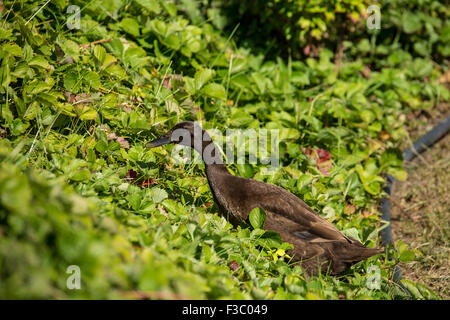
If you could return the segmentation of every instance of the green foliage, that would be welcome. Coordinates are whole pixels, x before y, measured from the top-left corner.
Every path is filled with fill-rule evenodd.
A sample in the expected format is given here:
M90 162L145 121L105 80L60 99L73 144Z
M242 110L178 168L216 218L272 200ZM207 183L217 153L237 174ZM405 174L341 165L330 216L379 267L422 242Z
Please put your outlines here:
M300 57L305 47L309 53L310 45L325 41L335 42L347 31L355 32L355 23L360 24L363 19L363 12L371 2L366 0L311 1L299 0L275 0L239 1L233 0L229 1L209 0L207 8L206 15L217 28L233 29L238 24L237 34L243 44L259 48L264 47L263 52L273 50L277 54L286 54L285 50L295 57ZM189 1L193 6L202 2ZM267 37L260 37L262 32ZM217 19L218 15L223 19ZM189 16L193 14L188 11Z
M387 18L385 23L386 33L390 32L391 38L394 32L403 34L400 39L398 35L392 40L393 45L401 46L410 52L415 56L428 57L443 57L448 58L450 55L450 40L449 36L450 26L450 9L445 2L428 0L416 0L412 1L399 0L395 1L386 1L383 6Z
M411 54L417 57L433 57L441 60L449 56L450 49L448 36L450 26L449 22L450 10L444 2L433 0L394 0L373 2L365 0L312 1L296 0L284 0L230 1L210 0L204 9L199 1L187 1L195 10L186 10L188 15L198 21L209 18L216 27L230 31L239 26L236 33L241 43L266 54L298 57L316 55L319 48L328 47L339 49L341 42L345 41L345 49L349 49L355 56L371 53L371 59L376 54L381 60L400 49L403 54ZM370 5L377 5L380 9L380 29L370 30L367 26L368 19L374 16L374 11L368 10ZM261 38L261 33L267 36ZM199 12L204 12L203 17Z
M389 299L407 297L391 280L394 264L415 258L401 245L401 253L392 260L369 259L354 266L342 277L318 276L306 280L299 266L292 267L285 251L291 247L278 234L261 230L264 220L262 213L251 213L250 225L234 228L218 213L200 165L177 163L170 156L171 146L148 150L144 144L181 120L200 120L205 128L217 128L224 134L227 128L280 129L280 169L272 176L263 175L266 166L259 164L229 165L230 170L240 175L280 185L303 199L314 209L344 232L372 247L378 246L377 235L382 226L376 203L382 195L383 177L388 172L398 178L405 178L399 147L405 136L406 113L411 110L431 108L441 100L448 100L450 94L437 80L442 70L428 57L414 57L398 48L369 76L363 76L366 62L377 63L370 54L343 63L337 69L331 49L323 49L318 57L296 60L271 59L235 45L232 35L224 37L218 29L219 19L204 23L196 2L151 1L75 1L82 9L80 30L66 28L68 1L49 2L38 12L43 3L36 1L23 2L5 1L6 15L0 26L0 160L0 298L102 298L133 297L136 289L149 298L186 296L192 298L278 299L357 298ZM68 265L77 265L81 268L82 290L69 290L66 286ZM381 274L381 290L371 290L365 285L369 265L379 266ZM321 37L332 31L334 18L321 11L326 27ZM343 8L359 8L361 1L339 1ZM315 24L305 32L305 39L314 35ZM319 7L312 3L308 5L311 14ZM406 26L411 35L421 31Z

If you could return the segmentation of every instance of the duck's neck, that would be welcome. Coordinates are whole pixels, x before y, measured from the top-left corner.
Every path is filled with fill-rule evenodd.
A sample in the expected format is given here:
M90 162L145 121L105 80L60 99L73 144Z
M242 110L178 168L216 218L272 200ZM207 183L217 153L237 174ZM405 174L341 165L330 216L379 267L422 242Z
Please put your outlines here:
M205 168L208 179L212 179L215 175L220 174L231 174L226 167L223 162L222 157L217 147L214 143L209 135L206 131L202 129L202 137L201 141L195 141L193 146L196 151L200 154L205 165Z
M205 170L209 186L216 202L226 216L233 225L238 225L241 220L238 215L234 213L233 207L229 200L232 200L229 193L230 187L230 176L234 177L228 170L224 164L218 149L207 133L206 134L209 139L203 139L201 147L197 145L196 151L200 153L205 164ZM231 185L231 190L233 189Z
M215 175L220 174L232 174L228 170L224 163L219 151L214 142L211 141L207 143L205 141L202 147L201 153L202 159L205 165L205 169L208 179L213 179ZM201 151L197 150L199 153Z
M194 149L200 154L205 165L205 171L209 185L215 199L221 207L226 207L225 199L223 195L225 186L223 177L231 174L226 167L223 162L222 157L218 149L207 132L203 130L202 135L202 140L194 144Z

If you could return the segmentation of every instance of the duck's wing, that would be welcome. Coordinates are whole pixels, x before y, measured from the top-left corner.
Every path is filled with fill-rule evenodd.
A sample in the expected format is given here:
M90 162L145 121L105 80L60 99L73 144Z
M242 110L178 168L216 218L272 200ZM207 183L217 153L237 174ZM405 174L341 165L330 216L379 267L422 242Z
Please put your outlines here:
M230 212L241 221L247 219L251 210L257 207L264 209L266 213L266 218L263 228L267 230L278 232L284 241L293 244L294 248L288 254L292 256L294 261L299 261L308 273L314 274L318 271L325 272L330 268L331 273L335 274L344 271L351 264L382 252L381 249L367 248L358 241L348 237L341 233L330 223L322 218L303 201L283 188L251 179L242 178L229 175L222 182L228 187L219 189L218 200L222 199L222 205L226 211Z
M343 234L329 222L322 218L303 201L283 188L273 185L266 184L262 187L260 185L254 187L261 192L254 192L251 201L251 205L255 207L260 207L265 210L268 214L269 223L271 227L280 225L283 230L309 242L322 242L329 241L344 240L350 243L359 243L359 241L348 237Z

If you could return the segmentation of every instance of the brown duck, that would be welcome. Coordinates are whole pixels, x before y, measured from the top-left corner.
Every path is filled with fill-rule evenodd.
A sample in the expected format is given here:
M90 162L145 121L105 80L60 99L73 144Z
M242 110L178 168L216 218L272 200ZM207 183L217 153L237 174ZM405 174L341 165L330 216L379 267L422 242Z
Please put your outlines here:
M152 148L171 143L175 143L192 147L201 154L205 165L208 182L214 198L219 207L235 227L247 219L251 210L257 207L261 208L267 213L263 228L267 230L278 232L283 240L292 244L294 248L287 253L295 260L299 262L304 270L309 274L317 274L319 270L324 273L337 274L342 272L354 263L383 252L383 249L368 248L356 240L342 234L330 223L322 218L303 201L291 193L280 187L255 180L232 175L223 163L217 148L206 131L193 122L181 122L176 125L163 136L148 143L147 147Z

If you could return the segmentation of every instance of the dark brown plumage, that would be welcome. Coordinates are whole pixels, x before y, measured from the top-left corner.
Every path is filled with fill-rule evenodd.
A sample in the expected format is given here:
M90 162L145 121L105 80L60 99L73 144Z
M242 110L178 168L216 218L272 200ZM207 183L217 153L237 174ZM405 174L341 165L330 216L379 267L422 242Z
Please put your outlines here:
M201 154L205 164L207 179L215 201L232 224L236 226L248 218L250 211L257 207L262 208L266 213L266 218L263 228L278 232L284 241L291 243L294 248L288 254L292 256L294 261L298 261L308 274L315 274L319 271L334 274L341 273L352 264L382 252L382 249L368 248L356 240L346 236L340 232L330 223L322 218L300 199L291 193L280 187L255 180L232 175L223 163L216 147L208 134L198 125L192 122L181 122L175 126L163 136L149 143L147 147L151 148L170 143L176 143L192 147ZM199 139L195 144L194 139Z

